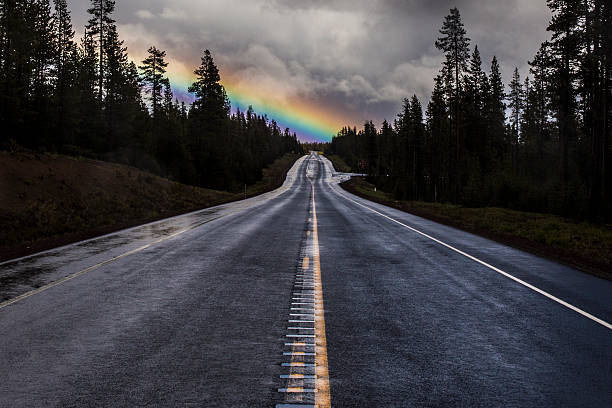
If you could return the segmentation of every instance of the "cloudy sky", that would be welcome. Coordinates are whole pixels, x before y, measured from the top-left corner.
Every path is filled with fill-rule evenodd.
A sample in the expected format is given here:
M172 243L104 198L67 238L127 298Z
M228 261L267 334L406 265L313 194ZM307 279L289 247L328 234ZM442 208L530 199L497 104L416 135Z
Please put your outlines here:
M434 44L445 15L456 5L459 9L472 44L478 45L487 69L494 54L501 61L505 83L516 65L524 76L528 71L527 61L533 57L541 42L548 37L545 29L551 15L543 0L257 0L118 0L115 14L121 38L125 41L131 58L138 61L143 59L149 46L154 45L167 51L170 77L177 94L183 97L203 49L210 49L221 71L222 80L234 105L244 107L251 103L256 110L278 119L281 124L297 130L303 139L328 139L342 124L359 125L368 118L380 123L384 118L391 120L396 116L403 98L416 94L425 105L429 98L434 75L439 71L442 58ZM76 30L82 32L89 0L69 0Z

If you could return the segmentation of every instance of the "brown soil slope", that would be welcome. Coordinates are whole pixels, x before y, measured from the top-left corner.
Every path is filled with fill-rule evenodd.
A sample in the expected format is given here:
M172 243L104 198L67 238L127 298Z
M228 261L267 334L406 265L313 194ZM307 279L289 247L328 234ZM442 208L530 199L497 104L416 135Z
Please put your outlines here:
M0 151L0 261L150 221L243 198L243 195L188 186L165 179L125 165L51 154L37 154L25 151L11 153ZM268 181L249 188L250 192L259 193L276 187L278 175L272 173L286 171L297 157L284 157L272 166L275 171L264 170Z

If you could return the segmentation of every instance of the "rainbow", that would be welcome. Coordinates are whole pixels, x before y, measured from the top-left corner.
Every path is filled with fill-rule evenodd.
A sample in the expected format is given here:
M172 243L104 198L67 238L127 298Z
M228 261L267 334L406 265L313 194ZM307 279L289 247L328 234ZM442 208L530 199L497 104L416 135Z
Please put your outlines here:
M221 76L234 112L238 109L245 112L250 105L259 114L275 120L281 129L287 128L296 133L301 142L328 142L346 122L343 115L325 109L307 101L295 100L280 100L268 97L267 92L243 81L237 80L222 71ZM187 68L182 62L175 60L170 60L168 71L175 95L181 100L187 102L193 101L193 95L187 93L187 89L195 79L191 69Z
M233 107L245 111L250 105L258 114L266 114L270 119L274 119L282 129L289 128L298 135L301 141L314 142L325 142L330 141L332 136L335 135L340 128L339 122L330 117L323 112L306 103L295 101L288 103L284 103L272 100L268 100L259 93L251 90L243 84L239 86L226 83L225 87Z

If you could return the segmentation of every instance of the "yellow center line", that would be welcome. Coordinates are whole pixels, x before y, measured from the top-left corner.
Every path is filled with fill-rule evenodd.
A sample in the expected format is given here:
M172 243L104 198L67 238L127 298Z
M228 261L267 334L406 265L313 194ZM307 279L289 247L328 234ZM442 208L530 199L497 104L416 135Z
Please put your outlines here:
M309 260L310 260L308 256L307 256L303 258L302 269L302 271L306 271L308 269L309 265Z
M313 239L313 266L318 303L316 309L320 312L321 318L315 320L315 336L316 340L315 351L315 373L316 377L315 384L315 388L317 392L315 396L315 405L320 408L331 408L331 403L327 351L324 314L320 260L319 251L317 218L314 185L311 181L312 189Z

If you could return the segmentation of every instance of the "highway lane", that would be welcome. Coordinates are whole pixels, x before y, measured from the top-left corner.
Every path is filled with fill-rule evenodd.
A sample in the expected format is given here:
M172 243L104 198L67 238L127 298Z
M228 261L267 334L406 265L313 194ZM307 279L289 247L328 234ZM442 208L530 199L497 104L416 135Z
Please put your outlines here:
M326 296L326 321L332 406L482 406L595 407L612 406L612 330L501 274L406 227L411 227L440 240L608 322L612 322L612 283L470 234L364 200L342 190L329 180L333 171L328 160L321 159L321 169L325 173L318 183L318 199L323 285Z
M162 239L166 240L105 264L63 283L4 307L0 311L0 407L62 406L265 406L280 400L277 390L284 382L280 377L283 346L280 340L286 333L291 288L309 214L310 182L305 178L306 164L302 158L294 169L293 178L280 190L261 198L226 205L202 212L127 231L81 245L74 245L36 257L2 265L2 274L13 276L11 282L19 281L13 270L27 270L28 280L10 285L11 294L26 290L31 281L46 285L47 280L78 273L77 269L95 265ZM42 277L36 277L36 266L42 269Z
M612 331L605 326L409 228L413 227L549 293L605 322L612 322L612 283L484 239L360 199L340 189L329 161L314 154L297 162L282 189L263 196L177 217L0 265L0 341L0 406L255 406L326 405L324 377L328 375L331 406L612 406Z

